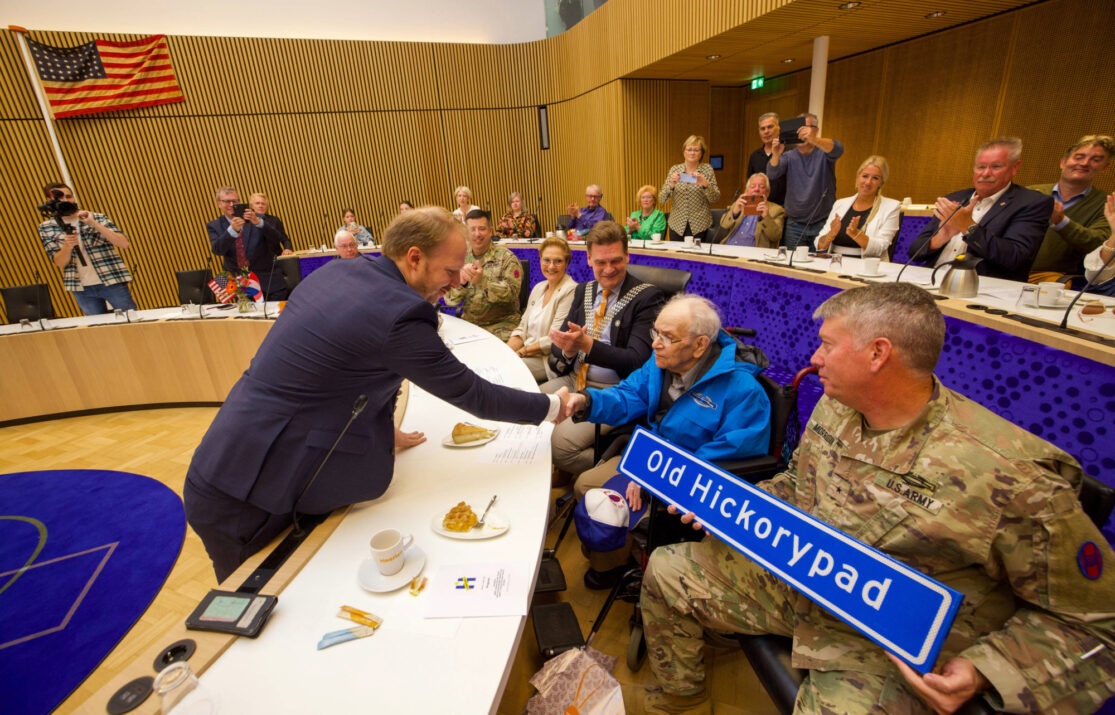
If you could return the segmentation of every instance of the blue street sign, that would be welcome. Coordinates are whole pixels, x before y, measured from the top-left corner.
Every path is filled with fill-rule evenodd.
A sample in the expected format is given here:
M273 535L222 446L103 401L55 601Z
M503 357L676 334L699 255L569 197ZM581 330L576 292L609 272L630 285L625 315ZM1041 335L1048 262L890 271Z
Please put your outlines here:
M809 598L923 674L931 670L964 596L901 562L700 459L640 427L629 442L618 469L659 498L685 512L692 512L704 528L794 587Z

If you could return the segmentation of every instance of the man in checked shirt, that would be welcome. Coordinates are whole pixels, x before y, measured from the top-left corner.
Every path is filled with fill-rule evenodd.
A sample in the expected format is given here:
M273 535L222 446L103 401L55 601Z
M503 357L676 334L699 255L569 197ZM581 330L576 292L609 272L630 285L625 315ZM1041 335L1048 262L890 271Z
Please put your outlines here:
M48 201L57 198L65 209L69 203L73 209L60 218L75 230L69 234L52 218L39 225L39 235L47 254L63 273L63 287L70 291L84 314L90 315L108 312L109 308L127 310L136 308L127 284L133 279L117 249L130 247L129 240L106 215L78 209L71 188L55 181L44 186L44 193Z

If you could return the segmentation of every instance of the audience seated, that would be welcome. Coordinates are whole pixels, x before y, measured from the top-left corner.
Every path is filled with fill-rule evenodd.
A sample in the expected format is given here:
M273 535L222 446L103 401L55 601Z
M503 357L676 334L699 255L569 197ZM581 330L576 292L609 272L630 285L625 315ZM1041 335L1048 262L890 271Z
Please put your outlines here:
M779 115L771 111L760 116L758 122L758 129L760 138L763 144L750 155L748 162L747 175L752 176L759 173L765 174L770 157L773 152L772 146L773 140L779 136ZM770 181L769 201L781 206L785 202L786 188L785 174L778 179Z
M549 367L547 359L551 348L550 331L561 328L571 306L577 283L567 272L572 255L566 240L550 236L539 246L539 262L544 279L533 287L518 326L506 343L519 355L530 370L537 382L541 383L556 376Z
M464 267L460 271L461 285L451 290L444 298L446 305L462 305L461 317L489 331L505 342L520 321L519 294L523 271L518 259L508 248L492 243L492 231L488 214L475 208L467 214L465 222L469 233L469 246Z
M664 204L672 198L673 202L668 221L670 240L680 240L685 236L701 237L712 225L711 204L719 200L720 192L712 166L703 161L708 149L703 136L690 135L683 144L684 163L672 165L658 195L659 204Z
M1112 228L1107 240L1086 256L1083 263L1086 279L1092 281L1098 292L1102 292L1110 295L1115 293L1115 284L1109 286L1104 285L1115 279L1115 260L1104 269L1104 265L1115 256L1115 228ZM1109 225L1115 227L1115 194L1109 194L1104 204L1104 213Z
M130 247L129 240L106 215L79 209L71 190L67 185L55 182L44 186L44 194L48 202L55 199L52 191L58 191L58 210L63 213L62 222L74 230L67 234L56 220L49 219L39 224L39 236L46 254L62 272L63 287L72 294L79 307L85 315L105 314L109 309L132 310L136 308L128 287L132 277L117 249Z
M249 203L254 213L264 224L273 229L279 238L282 249L280 255L291 255L293 251L293 245L291 239L287 236L282 220L276 215L269 212L269 203L267 197L261 193L253 193L250 198Z
M542 392L555 393L561 386L582 391L586 386L600 388L616 384L642 365L652 353L650 330L664 300L663 292L654 286L640 282L627 272L628 256L626 232L614 221L603 221L596 224L586 237L586 252L596 280L577 285L570 310L561 328L549 332L552 343L549 364L557 377L541 385ZM551 442L553 461L557 469L570 475L579 474L593 466L594 425L588 422L574 424L567 420L554 429Z
M454 198L458 206L452 212L453 216L463 223L465 223L467 215L474 210L480 210L479 206L472 205L472 194L470 189L466 186L458 186L454 191Z
M281 238L274 228L257 217L249 206L241 213L234 210L239 201L236 189L226 186L218 189L215 194L217 206L223 215L209 222L206 227L210 241L212 253L222 257L224 270L234 274L246 269L254 272L267 300L285 300L289 292L281 271L273 270L274 260L282 251Z
M342 229L337 231L334 237L334 246L340 258L345 259L350 259L358 257L359 253L356 240L349 231Z
M1053 198L1014 184L1012 180L1021 165L1022 140L1015 138L999 138L983 144L977 152L973 173L974 188L957 191L937 199L933 217L909 248L910 256L916 256L930 265L939 265L965 253L982 259L976 270L983 275L1025 282L1046 230L1053 207ZM942 221L948 222L937 232Z
M656 549L644 575L641 602L648 658L662 691L645 693L640 713L711 713L705 684L703 630L793 636L793 666L810 669L797 698L800 712L927 712L950 712L981 691L1007 712L1090 712L1115 692L1115 576L1105 572L1096 581L1086 578L1076 560L1083 543L1092 542L1108 564L1115 554L1075 498L1083 473L1074 458L947 388L933 374L945 337L945 322L931 295L910 284L883 283L847 290L829 299L813 314L821 320L820 345L812 358L826 392L812 414L788 470L759 487L966 595L933 673L924 677L887 656L884 650L715 537ZM888 479L906 483L900 491L883 487Z
M399 202L398 213L402 213L406 211L412 210L415 208L412 202L405 199Z
M773 248L779 246L782 240L785 214L783 207L769 200L770 182L767 176L761 172L749 176L745 189L721 218L721 226L724 230L724 238L721 242L729 245L752 246L763 248ZM750 205L752 214L747 212Z
M593 184L586 187L585 192L586 206L581 208L575 204L568 204L567 211L571 218L568 228L569 231L584 235L598 222L604 220L613 221L612 215L599 204L603 195L600 186Z
M1039 250L1031 268L1030 280L1035 283L1056 280L1066 274L1078 274L1083 256L1095 249L1108 237L1110 226L1104 215L1104 204L1107 193L1092 186L1096 176L1108 166L1115 149L1115 139L1109 136L1091 135L1080 138L1073 146L1068 148L1060 162L1061 175L1057 184L1042 184L1028 187L1054 198L1053 211Z
M357 222L354 210L350 208L343 208L342 213L343 226L338 230L343 230L349 232L361 246L375 246L375 238L371 232Z
M651 333L654 355L617 385L606 389L588 389L571 395L569 406L573 420L620 426L635 421L668 440L708 461L748 457L765 453L769 447L771 406L767 395L755 377L768 364L764 355L756 365L755 348L742 345L723 330L717 308L705 298L690 294L678 294L663 306ZM584 576L588 588L610 588L621 575L630 555L628 546L611 552L589 554L590 569ZM618 472L619 454L580 474L573 487L578 500L590 489L604 485ZM636 511L640 502L638 485L630 481L629 501Z
M637 191L637 201L640 208L632 212L626 221L626 229L632 239L651 240L657 234L661 240L666 230L666 218L664 213L657 208L657 193L654 187L650 185L644 185Z
M538 235L537 223L533 215L524 211L522 195L518 192L512 192L509 196L508 201L509 211L504 214L496 228L496 233L502 237L518 237L529 238Z
M881 189L889 177L889 167L885 157L874 155L867 158L858 168L856 176L856 195L836 200L827 218L828 232L816 239L817 251L829 251L851 256L886 257L890 246L899 229L900 221L900 202L883 196Z
M786 180L786 199L783 205L786 211L786 223L782 242L791 249L800 244L812 247L814 239L824 228L824 216L830 211L835 199L836 184L834 163L844 154L844 147L838 140L820 137L816 115L808 113L799 116L805 117L805 125L798 130L799 143L794 151L784 153L785 147L776 135L772 140L772 152L765 171L771 181Z

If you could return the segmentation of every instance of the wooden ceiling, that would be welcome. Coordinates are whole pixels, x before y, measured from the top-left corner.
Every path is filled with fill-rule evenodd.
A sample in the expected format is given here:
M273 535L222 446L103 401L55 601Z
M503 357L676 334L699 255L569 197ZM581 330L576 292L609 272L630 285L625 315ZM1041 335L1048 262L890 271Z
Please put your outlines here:
M855 9L839 10L842 0L795 0L736 27L697 43L631 73L626 77L649 79L709 80L716 85L734 86L749 83L753 77L771 77L811 67L813 38L824 35L830 35L829 61L931 33L1030 4L1034 0L863 0ZM936 18L926 18L927 14L941 11L945 14ZM709 60L709 55L719 55L719 59ZM793 63L783 63L790 57Z

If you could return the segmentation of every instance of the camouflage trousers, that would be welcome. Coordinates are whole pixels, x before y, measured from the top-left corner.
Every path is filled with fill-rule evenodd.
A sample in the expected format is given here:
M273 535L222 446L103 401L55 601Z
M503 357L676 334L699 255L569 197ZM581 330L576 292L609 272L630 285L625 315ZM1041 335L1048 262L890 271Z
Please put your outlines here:
M505 321L489 324L483 324L475 320L471 320L466 316L461 316L465 319L475 324L489 332L495 335L501 340L505 342L509 339L512 333L518 326L518 320L513 322L509 321Z
M690 695L703 691L705 678L703 629L721 633L773 634L791 636L795 619L795 603L799 596L790 586L716 538L708 535L703 541L661 547L652 554L643 581L641 604L648 659L657 679L665 691L679 695ZM795 713L928 713L928 709L908 687L896 668L887 676L844 671L811 671L800 688Z

